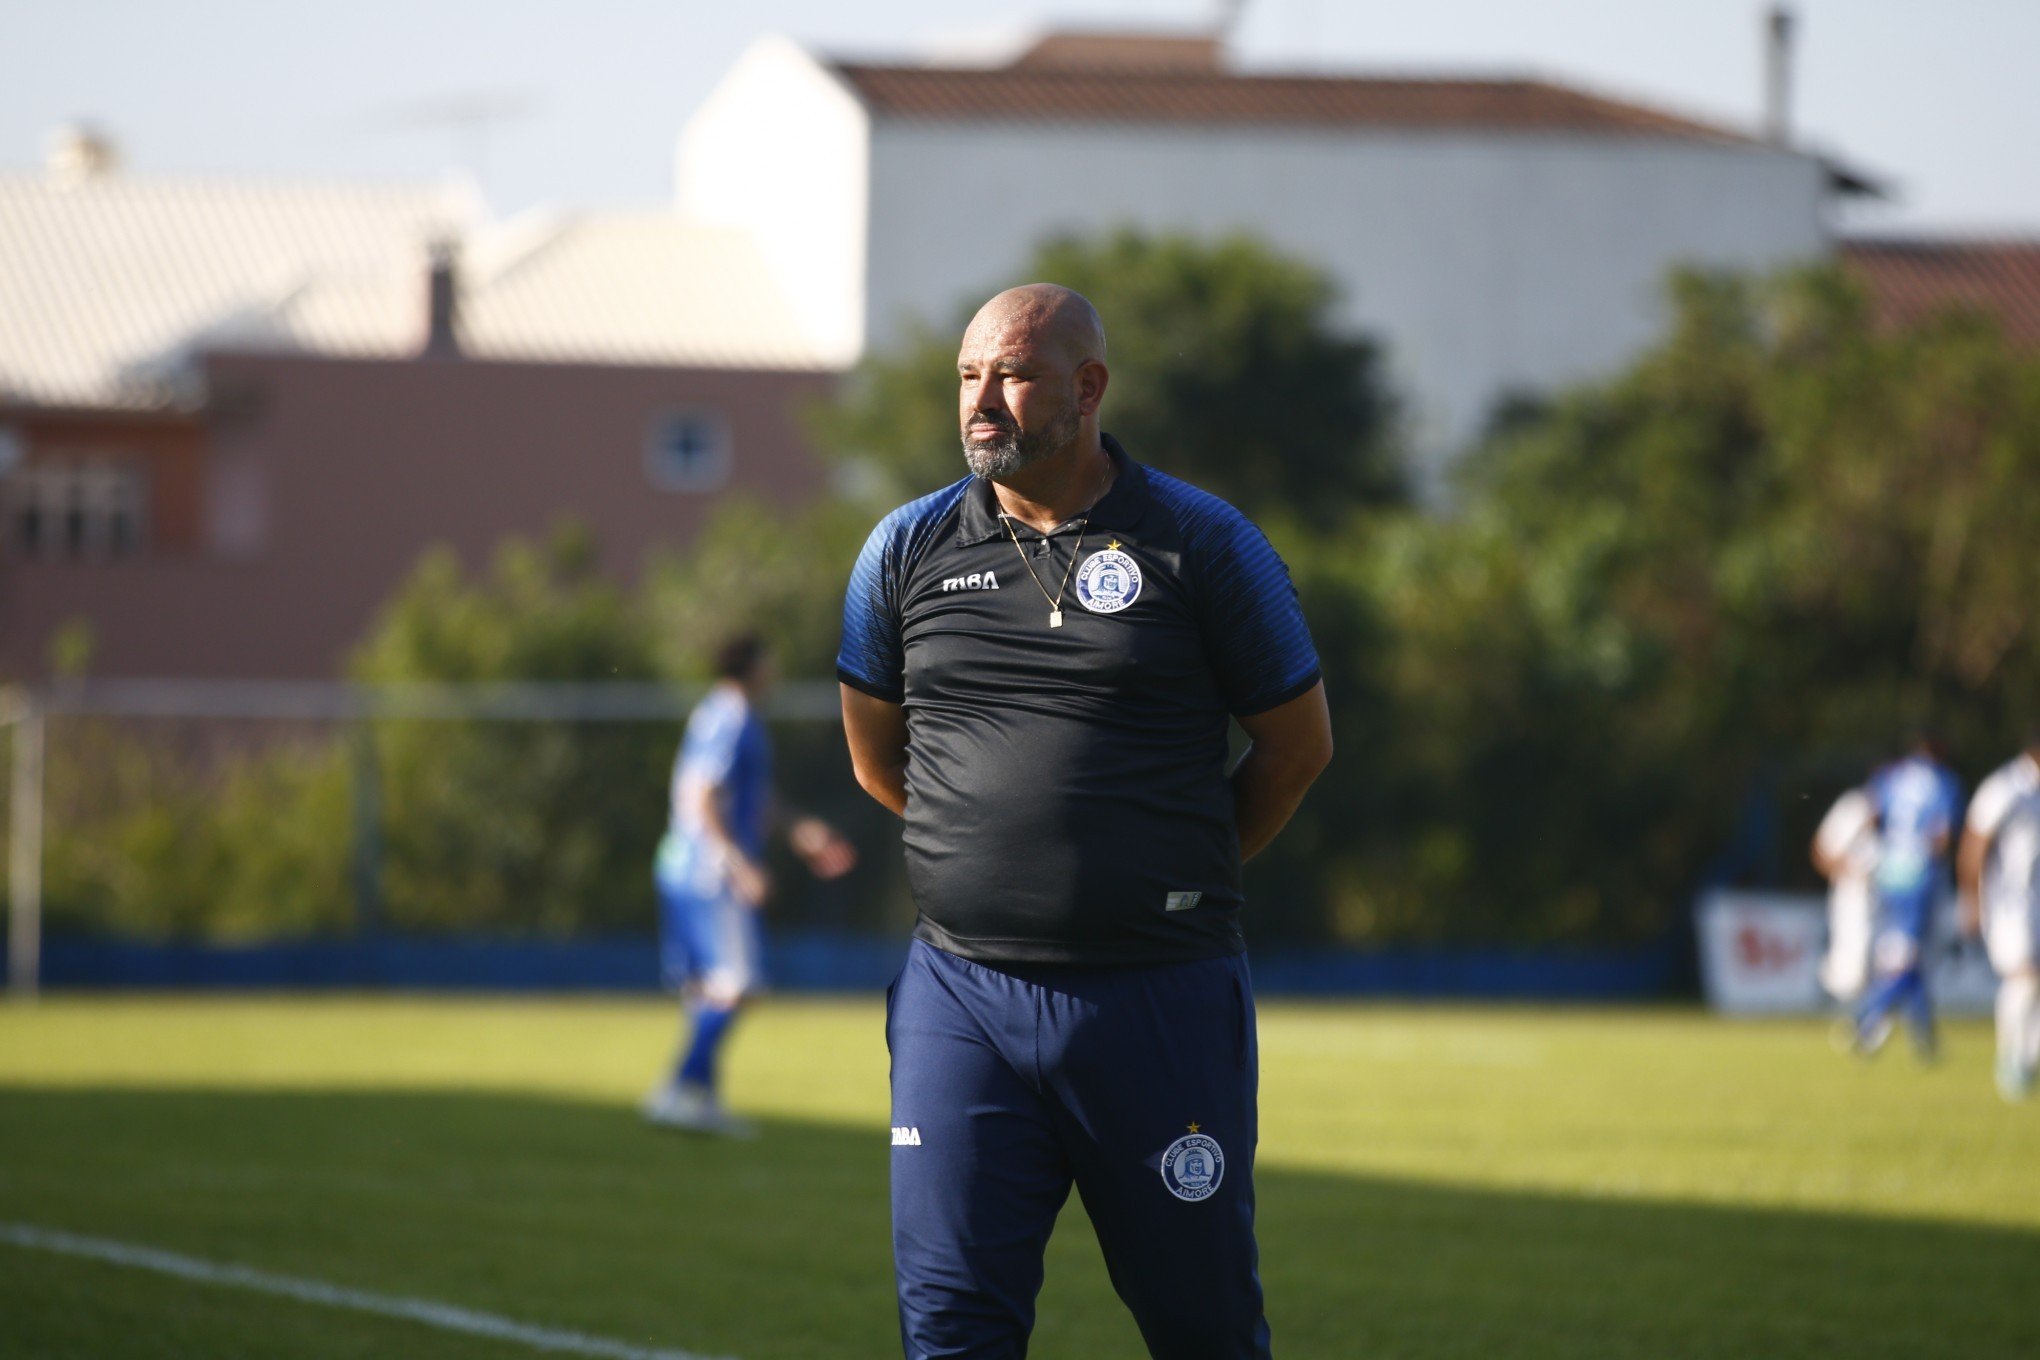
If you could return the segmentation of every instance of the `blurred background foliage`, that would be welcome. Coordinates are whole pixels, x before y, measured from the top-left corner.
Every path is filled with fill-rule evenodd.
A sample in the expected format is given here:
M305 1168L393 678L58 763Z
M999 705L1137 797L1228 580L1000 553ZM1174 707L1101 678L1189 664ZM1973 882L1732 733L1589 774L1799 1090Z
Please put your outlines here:
M653 724L390 720L375 722L370 740L379 802L379 904L385 923L398 929L528 931L555 934L640 929L647 920L647 867L665 823L664 787L678 726ZM500 549L490 570L471 580L451 552L429 554L391 601L353 661L351 677L364 683L659 680L659 650L640 604L598 571L595 546L584 529L568 524L543 543L510 542Z
M1899 335L1876 331L1851 285L1826 269L1765 280L1687 274L1671 281L1662 341L1622 375L1551 399L1509 402L1440 507L1408 503L1387 369L1373 346L1338 333L1326 279L1245 239L1206 243L1131 234L1047 243L1027 272L1084 290L1108 320L1113 378L1104 423L1135 455L1230 498L1261 523L1291 566L1325 664L1340 754L1285 837L1248 871L1254 938L1341 942L1618 943L1676 931L1703 882L1808 883L1801 847L1828 800L1920 729L1939 731L1970 780L2008 756L2040 717L2040 568L2040 365L1980 318L1956 315ZM255 755L173 750L79 721L52 733L51 913L61 922L133 931L237 935L346 929L366 871L384 924L412 930L645 930L651 921L650 865L677 728L405 722L271 743ZM715 642L742 624L765 632L790 678L831 677L843 580L860 543L883 512L958 477L954 360L956 324L873 356L807 419L838 493L798 510L731 499L687 548L651 565L630 592L600 574L585 533L506 545L485 572L431 555L389 603L350 668L358 680L703 680ZM812 891L785 865L785 920L895 929L909 919L891 822L856 792L832 727L780 726L781 783L791 799L850 826L867 859L849 883ZM381 831L373 864L348 829L367 814ZM169 764L179 794L142 797ZM357 803L369 767L377 802Z

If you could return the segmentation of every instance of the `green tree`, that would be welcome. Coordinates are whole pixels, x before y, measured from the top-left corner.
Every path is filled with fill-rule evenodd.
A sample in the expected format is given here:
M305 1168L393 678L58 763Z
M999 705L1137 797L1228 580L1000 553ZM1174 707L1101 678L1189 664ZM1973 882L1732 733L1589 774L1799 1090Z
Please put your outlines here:
M644 599L656 632L660 665L672 674L703 682L711 678L713 655L719 643L739 631L756 631L767 640L781 669L798 678L831 677L847 574L873 525L875 512L862 504L830 499L790 512L746 497L733 497L721 504L684 552L660 555L647 571Z
M241 730L245 724L227 726L81 718L52 722L47 769L46 905L53 930L138 936L246 940L345 931L353 917L353 897L348 877L350 776L343 748L320 733Z
M51 926L61 932L245 940L343 931L352 919L353 897L348 879L350 775L344 752L325 732L295 724L86 716L54 718L48 728L45 782L44 907ZM93 629L81 619L62 626L50 648L50 672L68 681L86 676L96 644Z
M386 850L382 880L386 918L401 928L526 930L641 929L653 918L648 866L665 818L663 791L677 730L668 725L535 723L393 719L378 723L375 738ZM544 543L506 542L487 572L472 578L449 551L429 554L384 610L353 664L354 677L367 682L646 681L660 677L654 634L641 608L595 570L593 544L585 532L566 528Z
M1063 284L1089 296L1106 323L1112 380L1102 422L1135 455L1220 494L1254 517L1287 517L1321 532L1337 527L1354 507L1398 502L1404 485L1389 401L1373 344L1345 333L1333 319L1338 294L1326 275L1242 235L1214 242L1125 230L1098 239L1067 237L1046 242L1008 283L1038 280ZM967 300L946 330L916 329L897 348L869 357L853 376L842 398L819 411L811 427L820 445L872 479L877 497L894 503L932 490L961 476L955 362L958 337L982 297Z
M1718 863L1746 800L1765 789L1784 807L1779 869L1794 872L1809 825L1836 790L1921 727L1940 728L1972 775L2014 746L2040 692L2040 641L2029 543L2040 524L2040 365L1976 317L1952 316L1902 335L1876 333L1859 294L1837 273L1818 271L1770 281L1684 276L1673 286L1674 319L1663 342L1622 375L1518 419L1468 466L1453 519L1408 521L1374 542L1369 587L1383 625L1385 677L1398 731L1377 755L1395 813L1360 835L1363 906L1348 924L1370 932L1540 939L1639 936L1676 921L1710 866L1765 877L1772 866Z

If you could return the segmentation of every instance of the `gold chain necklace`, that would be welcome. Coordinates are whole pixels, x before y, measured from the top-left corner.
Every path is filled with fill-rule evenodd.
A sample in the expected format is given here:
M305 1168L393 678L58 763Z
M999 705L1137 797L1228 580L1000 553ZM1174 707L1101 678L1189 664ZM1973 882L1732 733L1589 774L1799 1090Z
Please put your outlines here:
M1051 606L1049 628L1062 628L1065 619L1060 604L1081 551L1083 536L1088 522L1087 517L1078 519L1078 533L1070 561L1055 596L1050 596L1028 559L1025 549L1021 547L1011 517L1002 513L1001 518L1029 576ZM1043 542L1052 544L1051 537L1044 535Z

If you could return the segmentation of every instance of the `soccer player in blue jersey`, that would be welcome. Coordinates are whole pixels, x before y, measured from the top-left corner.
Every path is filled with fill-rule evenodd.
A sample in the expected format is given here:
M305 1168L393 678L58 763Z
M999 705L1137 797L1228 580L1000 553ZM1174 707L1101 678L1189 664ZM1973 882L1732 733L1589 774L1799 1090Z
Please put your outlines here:
M681 988L692 1026L669 1080L646 1097L645 1118L662 1126L738 1137L750 1131L722 1105L717 1094L717 1057L737 1013L761 983L759 914L772 889L763 858L772 802L768 732L755 706L771 680L771 662L759 638L744 634L723 645L716 658L718 681L690 715L671 781L669 829L658 851L655 875L660 900L662 969L669 985ZM791 846L818 878L835 878L855 866L854 850L832 828L814 817L797 817L787 827Z
M1873 877L1879 917L1872 962L1878 976L1855 1014L1854 1046L1859 1053L1875 1053L1889 1036L1894 1011L1904 1011L1917 1054L1928 1061L1937 1053L1934 1017L1924 978L1925 949L1937 904L1946 885L1948 855L1961 812L1961 789L1953 773L1943 764L1933 740L1922 737L1906 757L1877 771L1869 784L1869 794L1877 815L1881 849Z
M838 670L853 766L862 787L905 820L904 844L918 918L908 958L888 997L887 1036L892 1059L892 1234L903 1345L908 1357L1025 1355L1051 1226L1074 1186L1095 1225L1112 1281L1154 1357L1239 1360L1270 1354L1253 1230L1258 1058L1251 982L1243 954L1241 863L1273 841L1331 756L1331 729L1317 658L1287 571L1266 538L1231 505L1137 461L1098 425L1108 380L1103 329L1089 302L1065 288L1035 284L994 297L972 320L959 352L960 416L969 477L890 514L872 534L851 574ZM1252 744L1229 772L1227 733L1235 718Z

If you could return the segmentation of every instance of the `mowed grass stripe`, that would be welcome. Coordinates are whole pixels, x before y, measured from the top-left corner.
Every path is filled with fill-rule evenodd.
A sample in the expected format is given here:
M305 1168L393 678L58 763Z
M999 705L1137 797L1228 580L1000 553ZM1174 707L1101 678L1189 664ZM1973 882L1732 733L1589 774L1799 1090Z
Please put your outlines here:
M1897 1045L1874 1065L1843 1060L1828 1050L1822 1021L1725 1021L1686 1009L1572 1010L1271 1003L1262 1006L1262 1166L1508 1189L1926 1217L2040 1229L2040 1104L2006 1109L1991 1092L1989 1025L1970 1019L1948 1023L1943 1063L1923 1071ZM650 1000L509 998L171 998L59 999L22 1013L0 1008L0 1087L178 1090L465 1092L629 1106L663 1068L678 1028L672 1007ZM772 1000L740 1025L727 1066L733 1104L762 1118L838 1127L885 1145L888 1114L881 1012L877 998Z
M1990 1091L1988 1026L1951 1024L1941 1067L1917 1069L1901 1050L1870 1066L1837 1059L1815 1022L1725 1023L1690 1010L1560 1011L1277 1003L1263 1006L1263 1138L1259 1171L1263 1266L1278 1349L1291 1360L1359 1355L1441 1360L1529 1357L2040 1355L2040 1108L2005 1108ZM642 1000L74 997L0 1014L0 1216L384 1294L423 1296L593 1335L769 1360L896 1357L887 1221L885 1057L878 1000L774 999L741 1028L729 1066L733 1101L764 1125L757 1144L698 1143L645 1130L631 1106L668 1058L678 1019L666 1005ZM1052 1242L1035 1352L1103 1360L1144 1355L1073 1200ZM188 1344L172 1347L141 1332L74 1352L114 1360L181 1357L204 1330L286 1328L247 1297L236 1318L176 1316ZM79 1262L37 1287L0 1268L0 1318L50 1324L52 1279L73 1299L103 1288L108 1269ZM164 1313L166 1279L129 1274L128 1317ZM406 1355L468 1357L478 1341L423 1332Z

